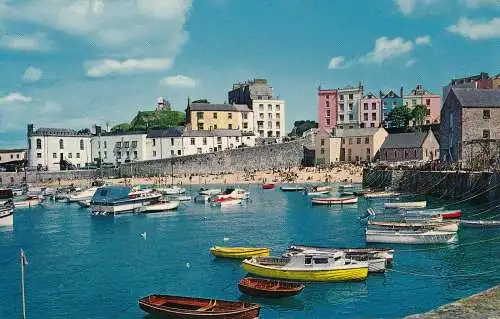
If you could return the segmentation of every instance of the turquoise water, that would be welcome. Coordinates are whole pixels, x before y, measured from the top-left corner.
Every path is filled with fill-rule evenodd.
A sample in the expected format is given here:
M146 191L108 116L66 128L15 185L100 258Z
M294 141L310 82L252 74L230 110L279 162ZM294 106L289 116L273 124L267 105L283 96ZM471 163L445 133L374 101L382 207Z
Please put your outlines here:
M284 193L278 190L262 190L257 186L250 186L251 200L242 206L222 209L193 203L182 204L177 212L146 215L127 215L115 217L91 216L87 210L74 205L55 203L43 208L17 210L14 217L15 226L12 230L0 230L0 318L20 318L21 308L19 250L24 248L29 263L26 267L27 318L144 318L145 314L137 306L138 298L153 293L186 295L258 302L262 304L261 318L394 318L425 311L500 283L499 249L498 240L469 245L476 242L500 237L500 230L462 229L459 234L459 243L468 245L422 246L392 245L396 250L393 270L383 275L370 275L365 282L307 284L302 294L293 298L278 300L255 299L243 296L238 292L237 283L245 274L237 261L215 259L207 252L212 245L234 245L269 246L273 255L279 255L291 243L313 244L325 246L364 246L364 228L358 218L368 205L363 199L356 205L347 207L312 207L307 197L300 193ZM466 214L470 215L485 207L481 202L464 208ZM370 204L380 208L384 201L374 201ZM444 203L433 199L432 206L439 206ZM148 233L146 240L139 235L144 232Z

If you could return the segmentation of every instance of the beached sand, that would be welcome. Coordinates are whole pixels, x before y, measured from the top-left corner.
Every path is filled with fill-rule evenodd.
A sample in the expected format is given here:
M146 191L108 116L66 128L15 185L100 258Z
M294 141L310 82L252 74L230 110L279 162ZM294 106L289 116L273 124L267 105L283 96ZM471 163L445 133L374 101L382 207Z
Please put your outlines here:
M263 171L239 172L227 174L211 175L207 174L194 176L174 176L173 181L173 185L208 184L238 184L261 183L330 183L340 182L359 183L362 181L362 167L351 164L339 164L331 168L325 169L307 167L303 168L297 167L272 171ZM160 184L167 185L172 184L172 177L166 173L165 177L147 178L136 177L132 178L108 179L107 182L117 184L122 183L126 183L135 185L140 184ZM72 180L64 180L64 181L48 183L47 186L68 185L73 184L77 185L90 184L92 181Z

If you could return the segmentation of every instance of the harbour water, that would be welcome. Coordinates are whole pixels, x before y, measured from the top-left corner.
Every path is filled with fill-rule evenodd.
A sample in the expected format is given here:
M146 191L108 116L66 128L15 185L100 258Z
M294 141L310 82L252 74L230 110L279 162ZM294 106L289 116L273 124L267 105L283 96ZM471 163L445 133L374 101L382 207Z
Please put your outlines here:
M73 204L47 203L45 207L16 210L14 217L14 229L0 229L0 318L19 318L21 313L19 249L24 248L28 262L25 273L28 318L46 319L67 318L144 318L145 314L137 307L137 299L152 293L197 296L257 302L262 305L261 318L399 318L410 314L424 312L441 305L480 291L500 283L498 260L500 253L500 229L460 229L458 245L419 246L387 245L396 249L393 269L382 275L370 275L365 282L308 284L300 296L275 301L241 296L236 284L245 274L238 261L214 259L209 253L209 248L214 245L271 247L271 255L280 255L287 246L293 243L343 247L364 247L364 225L359 222L359 215L367 209L367 202L361 199L357 205L338 207L312 207L309 198L300 193L283 193L279 189L263 190L257 184L250 187L251 199L242 205L233 207L211 207L190 202L181 204L177 212L143 215L127 215L115 217L91 216L88 210ZM486 204L475 203L482 206L462 206L465 218L478 212ZM370 204L381 210L384 200L375 200ZM433 208L446 203L436 199L430 201ZM483 218L500 213L494 211L478 216ZM192 186L193 192L200 188Z

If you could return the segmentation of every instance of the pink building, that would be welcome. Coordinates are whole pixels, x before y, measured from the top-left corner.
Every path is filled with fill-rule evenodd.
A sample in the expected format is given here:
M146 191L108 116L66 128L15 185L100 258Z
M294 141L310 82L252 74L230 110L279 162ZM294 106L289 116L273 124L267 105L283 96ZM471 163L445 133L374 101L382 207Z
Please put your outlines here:
M319 88L318 93L318 113L319 119L318 121L319 125L319 129L323 129L329 132L336 127L337 123L337 89L323 89Z
M441 100L441 96L430 92L426 90L422 85L418 84L408 95L404 95L403 99L404 105L412 109L417 105L423 105L427 107L428 111L428 115L425 120L424 124L432 124L439 123L440 121Z
M361 129L362 128L375 127L379 127L381 122L381 99L370 92L367 95L363 96L360 102L359 119Z

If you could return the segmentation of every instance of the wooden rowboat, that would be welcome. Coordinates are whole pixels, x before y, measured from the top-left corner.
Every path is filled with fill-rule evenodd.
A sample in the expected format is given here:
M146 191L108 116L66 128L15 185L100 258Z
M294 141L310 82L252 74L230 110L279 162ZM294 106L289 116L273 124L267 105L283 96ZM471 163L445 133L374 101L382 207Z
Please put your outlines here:
M354 204L358 201L357 197L352 196L354 197L342 197L322 198L312 198L312 204L315 205L335 205L350 204Z
M389 229L411 229L415 230L420 229L431 229L441 231L458 232L458 221L433 222L433 221L414 222L410 222L390 221L380 221L374 220L372 221L368 221L368 225L376 228Z
M304 191L305 188L301 186L281 186L280 189L284 192L295 192Z
M299 283L288 282L276 280L263 279L257 278L248 277L241 279L238 285L240 291L248 295L261 297L276 298L280 298L294 296L302 292L305 286Z
M409 209L414 208L425 208L427 203L425 202L427 201L416 201L414 202L398 202L384 203L384 207L387 209L394 208L405 208Z
M192 318L233 319L253 319L259 317L260 309L260 305L251 303L200 298L185 297L181 296L159 295L154 294L149 296L144 297L139 300L139 306L143 311L161 318L177 318L188 319Z
M500 227L500 220L460 220L460 224L464 227L484 228L491 228Z
M269 183L267 184L263 184L262 188L265 189L273 189L275 188L275 184Z
M230 258L239 259L243 259L256 256L269 256L269 248L255 247L227 247L215 246L210 249L211 254L217 257Z

